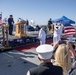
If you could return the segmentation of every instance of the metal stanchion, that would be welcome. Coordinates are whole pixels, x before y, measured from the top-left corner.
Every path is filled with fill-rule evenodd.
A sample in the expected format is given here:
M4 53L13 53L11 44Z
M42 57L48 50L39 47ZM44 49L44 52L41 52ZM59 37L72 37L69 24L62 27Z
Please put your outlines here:
M10 45L9 47L8 35L8 30L9 26L5 23L3 23L1 29L2 27L2 41L0 47L1 52L2 51L11 49Z
M8 39L8 24L7 26L4 22L2 25L2 30L3 40L2 45L5 46L9 46Z

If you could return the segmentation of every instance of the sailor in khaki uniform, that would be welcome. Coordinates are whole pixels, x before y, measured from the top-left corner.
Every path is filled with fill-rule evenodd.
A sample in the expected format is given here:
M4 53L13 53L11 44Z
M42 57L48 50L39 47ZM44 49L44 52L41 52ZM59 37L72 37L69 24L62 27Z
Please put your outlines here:
M48 44L42 44L44 45L39 45L36 49L37 54L38 52L38 58L40 61L40 65L36 67L29 69L26 75L63 75L63 71L61 67L53 65L51 62L51 60L53 53L54 48L50 45Z

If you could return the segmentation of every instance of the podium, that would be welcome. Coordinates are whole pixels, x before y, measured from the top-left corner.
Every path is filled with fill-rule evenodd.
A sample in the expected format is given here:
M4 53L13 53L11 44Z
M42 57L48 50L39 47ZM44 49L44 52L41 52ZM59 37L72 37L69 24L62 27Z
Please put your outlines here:
M24 30L25 26L24 26L26 23L26 21L20 21L16 23L16 31L15 36L20 37L18 38L25 37L27 36L25 29Z

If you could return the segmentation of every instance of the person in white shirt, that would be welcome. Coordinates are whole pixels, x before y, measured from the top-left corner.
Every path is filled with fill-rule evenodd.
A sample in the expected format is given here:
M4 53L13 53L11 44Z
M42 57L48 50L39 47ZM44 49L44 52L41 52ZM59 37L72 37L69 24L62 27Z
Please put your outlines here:
M46 26L42 25L40 30L39 31L38 37L40 41L40 45L43 44L47 43L46 42L46 33L44 29L46 28L44 27Z

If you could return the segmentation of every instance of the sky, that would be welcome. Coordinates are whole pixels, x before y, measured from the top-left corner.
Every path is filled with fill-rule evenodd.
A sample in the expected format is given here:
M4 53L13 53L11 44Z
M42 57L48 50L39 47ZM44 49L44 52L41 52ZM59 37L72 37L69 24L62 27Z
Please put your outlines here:
M14 20L16 23L19 17L25 20L26 18L27 20L28 18L29 24L31 20L34 20L35 22L35 24L42 25L43 24L47 24L50 17L52 20L62 17L63 16L69 17L68 18L73 20L76 21L76 0L0 0L0 12L2 12L2 18L3 18L7 17L8 19L9 15L13 15L14 19Z

